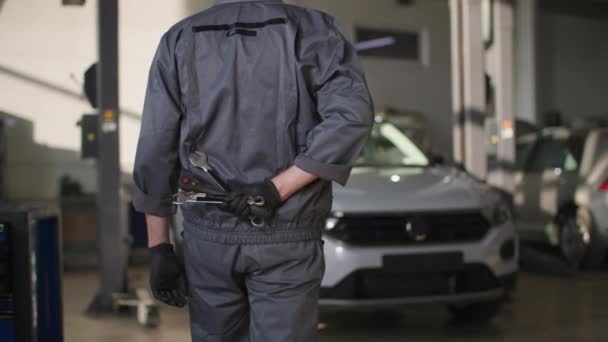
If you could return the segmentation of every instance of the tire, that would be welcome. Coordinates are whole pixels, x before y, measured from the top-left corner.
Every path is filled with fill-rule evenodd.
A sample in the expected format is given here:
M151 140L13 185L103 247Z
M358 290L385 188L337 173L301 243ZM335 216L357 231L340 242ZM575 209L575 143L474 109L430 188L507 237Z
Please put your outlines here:
M505 300L499 300L480 302L463 305L449 305L448 309L455 323L464 324L484 324L488 322L497 315L500 311Z
M605 254L605 249L595 227L590 213L584 209L579 209L570 211L562 215L559 220L559 229L560 233L559 248L561 253L564 258L573 268L578 269L583 268L590 269L599 267L604 260Z
M587 250L581 264L584 269L596 269L601 267L605 261L606 253L606 247L603 242L590 212L585 209L578 209L578 218L582 224L586 225L590 233L590 239Z

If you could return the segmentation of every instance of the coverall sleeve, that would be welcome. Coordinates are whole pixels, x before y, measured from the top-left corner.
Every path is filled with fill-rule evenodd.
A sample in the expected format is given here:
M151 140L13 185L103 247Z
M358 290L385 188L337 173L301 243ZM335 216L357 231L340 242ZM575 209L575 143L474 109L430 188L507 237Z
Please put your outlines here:
M373 106L363 71L354 47L335 25L333 18L327 18L327 31L306 35L301 42L301 65L309 92L314 98L319 116L319 123L308 133L306 149L296 159L294 164L305 171L312 173L323 179L331 180L345 186L353 164L358 157L367 139L374 120Z
M136 210L157 216L170 216L176 211L171 202L172 196L176 191L179 174L179 154L178 150L181 121L183 113L175 53L176 39L167 32L161 39L150 69L142 118L141 129L136 154L134 168L134 181L135 185L133 202Z

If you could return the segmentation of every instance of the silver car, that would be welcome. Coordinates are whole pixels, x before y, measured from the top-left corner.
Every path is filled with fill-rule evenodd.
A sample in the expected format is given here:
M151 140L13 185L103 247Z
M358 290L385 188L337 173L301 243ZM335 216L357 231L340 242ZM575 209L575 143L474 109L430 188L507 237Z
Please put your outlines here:
M520 137L517 141L517 157L516 190L514 196L517 228L523 240L547 242L558 247L565 259L574 267L597 267L604 261L606 249L608 245L608 129L577 130L563 127L554 127Z
M431 162L425 154L391 123L379 121L373 129L371 137L355 167L346 188L334 187L333 214L326 220L325 243L326 271L321 290L321 305L335 307L360 307L431 303L445 303L456 320L485 321L497 314L504 299L515 287L518 264L518 240L511 217L510 207L496 191L457 168Z

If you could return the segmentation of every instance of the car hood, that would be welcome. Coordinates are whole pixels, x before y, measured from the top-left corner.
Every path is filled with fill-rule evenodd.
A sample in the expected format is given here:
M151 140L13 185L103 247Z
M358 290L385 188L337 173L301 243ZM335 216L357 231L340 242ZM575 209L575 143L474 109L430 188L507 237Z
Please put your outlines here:
M491 204L498 200L497 194L488 186L476 180L464 172L452 167L437 166L433 167L372 168L364 167L354 168L346 187L334 186L334 192L333 211L348 213L380 213L422 211L442 211L478 209Z

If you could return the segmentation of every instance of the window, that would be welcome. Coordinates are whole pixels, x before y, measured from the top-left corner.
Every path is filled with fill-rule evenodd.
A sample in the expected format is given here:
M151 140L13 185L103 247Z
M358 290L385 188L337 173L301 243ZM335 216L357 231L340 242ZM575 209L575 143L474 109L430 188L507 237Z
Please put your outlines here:
M545 170L560 169L569 172L577 171L579 162L577 157L570 147L568 140L562 139L543 138L539 142L528 160L526 167L526 171L533 172L541 172Z
M372 130L370 138L363 150L360 157L355 164L356 166L377 167L398 167L402 166L417 167L421 167L428 166L429 162L427 158L423 153L411 140L392 124L388 123L380 123L375 125Z
M422 61L425 59L421 48L420 35L418 32L410 32L357 27L355 31L356 39L356 46L360 56L367 57L374 57L398 59L413 61Z

